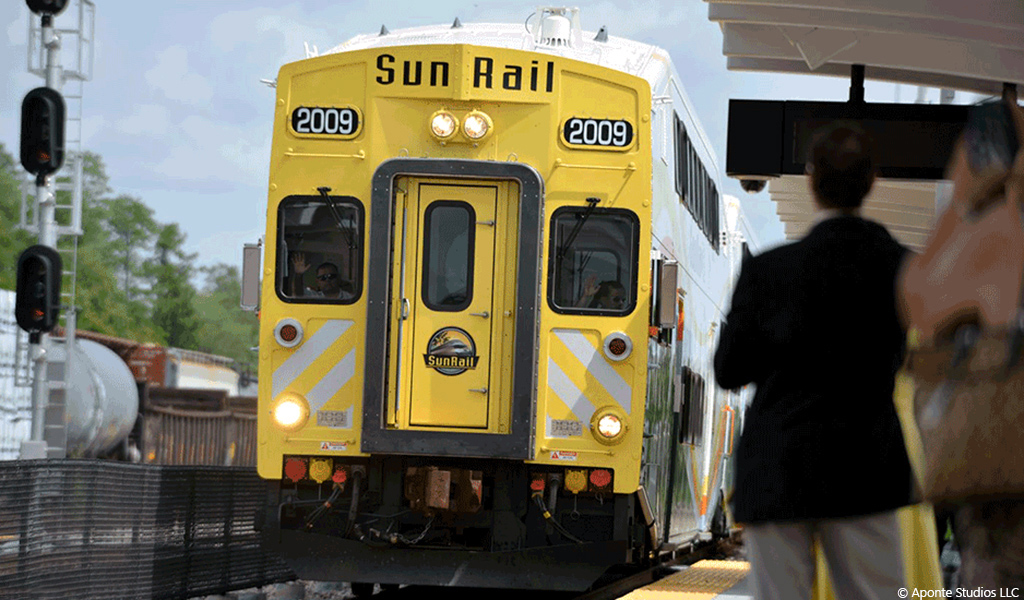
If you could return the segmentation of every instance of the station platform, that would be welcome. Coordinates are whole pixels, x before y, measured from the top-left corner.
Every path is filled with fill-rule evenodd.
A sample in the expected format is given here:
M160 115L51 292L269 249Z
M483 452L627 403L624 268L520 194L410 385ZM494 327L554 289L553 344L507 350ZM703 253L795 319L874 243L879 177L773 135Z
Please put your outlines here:
M752 600L753 596L749 588L748 577L750 566L748 561L702 560L673 574L623 596L621 600Z

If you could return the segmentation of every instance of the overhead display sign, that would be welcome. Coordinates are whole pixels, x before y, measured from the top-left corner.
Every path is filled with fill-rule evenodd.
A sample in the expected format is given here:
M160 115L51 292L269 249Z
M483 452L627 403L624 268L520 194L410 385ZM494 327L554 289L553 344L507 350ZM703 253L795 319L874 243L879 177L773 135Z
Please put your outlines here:
M727 175L734 177L774 177L782 175L803 175L808 153L816 130L838 121L853 121L873 136L879 154L879 176L896 179L941 180L954 146L965 124L969 106L956 105L739 100L730 100L726 166Z

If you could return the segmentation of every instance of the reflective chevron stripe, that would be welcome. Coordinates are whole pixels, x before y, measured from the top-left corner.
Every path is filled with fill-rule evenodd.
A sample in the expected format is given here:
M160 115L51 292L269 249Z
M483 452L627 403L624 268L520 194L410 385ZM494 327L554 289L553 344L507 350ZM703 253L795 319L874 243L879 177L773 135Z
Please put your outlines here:
M628 415L631 411L631 405L632 391L629 385L613 367L587 339L579 330L556 329L552 332L570 351L584 367Z
M355 349L351 349L349 353L330 370L309 392L306 396L311 411L318 410L325 404L346 384L355 376Z
M549 358L548 373L548 385L555 393L569 408L578 420L588 425L596 408L593 404L558 366L553 359Z
M307 340L274 371L272 378L272 397L276 397L290 385L307 369L335 342L355 323L350 320L329 320Z

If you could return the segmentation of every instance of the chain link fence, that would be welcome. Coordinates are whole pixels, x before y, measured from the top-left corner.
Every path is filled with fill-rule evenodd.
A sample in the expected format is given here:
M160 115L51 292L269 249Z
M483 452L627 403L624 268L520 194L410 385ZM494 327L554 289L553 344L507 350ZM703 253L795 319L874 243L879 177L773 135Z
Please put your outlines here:
M15 293L0 289L0 600L32 599L184 599L292 580L296 577L278 557L263 552L257 525L266 495L266 483L255 473L255 417L252 399L222 399L216 408L176 409L174 399L154 403L141 421L143 460L162 465L84 460L18 461L21 443L31 435L31 369L27 354L27 337L14 322ZM240 467L200 466L196 465L244 465ZM163 391L164 396L174 396L174 390Z
M281 558L263 552L257 527L266 496L266 484L250 468L136 465L106 461L51 460L0 462L0 600L32 599L184 599L295 579Z

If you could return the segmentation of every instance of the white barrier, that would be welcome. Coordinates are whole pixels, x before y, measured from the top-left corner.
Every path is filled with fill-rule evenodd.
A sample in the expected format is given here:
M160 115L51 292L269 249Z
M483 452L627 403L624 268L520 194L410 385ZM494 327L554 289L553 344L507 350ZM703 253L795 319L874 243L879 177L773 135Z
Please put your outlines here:
M14 315L15 292L0 289L0 460L16 460L19 456L21 442L29 439L31 432L31 387L21 387L16 385L16 381L27 382L31 380L31 372L27 355L27 335L17 326ZM22 357L16 357L19 336L21 336Z

